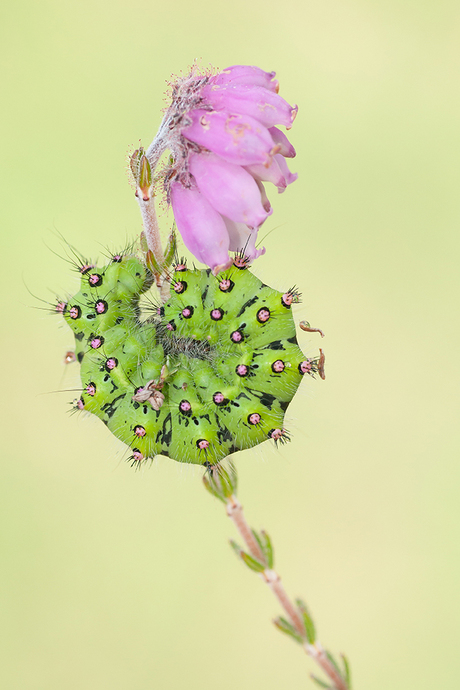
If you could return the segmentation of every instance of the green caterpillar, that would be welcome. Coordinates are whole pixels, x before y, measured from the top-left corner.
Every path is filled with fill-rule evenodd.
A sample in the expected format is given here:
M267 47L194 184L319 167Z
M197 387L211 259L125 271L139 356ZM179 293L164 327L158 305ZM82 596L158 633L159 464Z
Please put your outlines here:
M246 261L237 256L231 268L215 277L210 270L189 270L185 263L176 264L171 278L172 296L164 306L155 308L148 318L142 319L140 296L152 286L153 276L143 262L131 254L118 254L105 266L82 265L80 291L68 302L58 302L56 308L74 332L76 347L75 355L81 366L82 395L74 407L93 413L105 423L111 432L131 449L130 459L135 466L160 454L178 461L204 465L215 464L233 452L251 447L268 439L283 443L290 438L283 425L285 411L305 373L312 375L318 372L318 361L305 358L298 346L291 308L299 294L293 289L283 294L265 285L248 270Z

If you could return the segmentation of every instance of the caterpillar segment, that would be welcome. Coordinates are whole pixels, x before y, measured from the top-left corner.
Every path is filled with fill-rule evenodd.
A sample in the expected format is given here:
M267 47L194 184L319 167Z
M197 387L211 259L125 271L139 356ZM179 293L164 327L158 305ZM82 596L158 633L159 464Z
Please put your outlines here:
M248 268L247 262L237 260L232 268L214 277L210 270L189 269L184 263L176 265L171 277L171 297L165 305L150 311L147 318L143 318L139 297L153 285L153 275L137 256L118 254L105 266L88 265L82 273L80 291L58 310L74 332L76 360L81 364L82 393L75 408L96 414L113 434L129 447L132 464L138 466L157 455L165 455L177 461L204 465L217 463L231 453L252 447L268 439L282 443L290 439L284 428L284 414L305 373L315 374L314 360L307 360L298 346L291 307L297 293L280 293L261 282Z

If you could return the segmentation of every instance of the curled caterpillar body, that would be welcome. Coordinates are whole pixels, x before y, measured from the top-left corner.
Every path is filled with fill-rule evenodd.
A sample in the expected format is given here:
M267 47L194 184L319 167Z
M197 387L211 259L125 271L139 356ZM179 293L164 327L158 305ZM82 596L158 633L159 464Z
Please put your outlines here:
M247 269L236 266L214 277L210 270L190 270L183 264L177 266L171 278L172 293L169 301L147 320L141 321L140 296L153 284L153 277L142 261L131 255L117 255L117 260L105 266L92 266L81 276L81 289L60 313L74 332L76 346L75 355L81 366L82 394L77 406L98 416L115 436L129 446L131 459L136 466L157 455L166 455L177 461L199 464L215 464L231 453L254 446L268 439L286 441L288 437L283 425L285 412L305 373L314 373L318 369L305 367L306 358L298 346L292 313L283 300L283 294L265 285Z

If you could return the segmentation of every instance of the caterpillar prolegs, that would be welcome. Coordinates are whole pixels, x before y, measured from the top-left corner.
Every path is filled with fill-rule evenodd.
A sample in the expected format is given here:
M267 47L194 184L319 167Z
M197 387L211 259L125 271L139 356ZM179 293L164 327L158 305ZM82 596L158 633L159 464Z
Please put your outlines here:
M137 465L160 454L181 462L213 465L235 451L249 448L269 439L282 443L290 438L283 425L285 412L304 375L318 373L318 360L306 359L298 346L291 306L299 297L294 289L283 294L262 283L237 256L231 269L214 276L210 270L190 269L183 263L175 265L171 278L172 295L168 302L143 319L139 299L152 285L153 277L143 261L131 254L119 254L104 266L82 265L80 291L68 302L58 302L57 308L74 332L77 360L81 365L82 394L75 406L98 416L114 435L130 448L132 464Z

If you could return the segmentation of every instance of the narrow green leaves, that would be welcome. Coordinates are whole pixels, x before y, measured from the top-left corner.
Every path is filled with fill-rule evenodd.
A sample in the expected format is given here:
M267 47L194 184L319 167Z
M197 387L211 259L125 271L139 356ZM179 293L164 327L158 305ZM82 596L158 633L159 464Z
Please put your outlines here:
M149 249L146 236L144 231L142 231L140 237L140 245L141 249L145 256L145 260L148 268L153 274L158 276L162 274L163 270L163 265L158 263L152 251Z
M226 503L226 499L224 495L219 491L215 487L213 482L211 482L208 476L204 474L203 479L203 483L205 487L212 495L220 500L225 503Z
M145 255L146 263L150 271L156 275L161 275L164 269L164 265L159 263L156 259L152 251L148 250Z
M300 599L296 599L296 604L300 612L301 612L305 628L307 640L309 644L314 644L316 640L316 632L314 623L309 612L305 603Z
M317 677L313 674L310 674L310 676L314 682L318 685L323 688L325 688L328 690L334 690L334 688L323 681Z
M208 491L226 504L228 516L233 520L248 549L249 553L241 548L235 541L230 540L230 544L239 559L252 571L258 573L274 592L288 617L279 616L273 622L276 628L302 646L305 652L317 662L328 678L327 682L313 675L310 676L317 686L326 690L351 690L350 670L347 658L343 654L340 666L331 653L325 650L317 638L315 625L305 602L299 598L295 600L295 604L289 600L280 582L280 578L274 570L274 552L272 542L268 534L264 530L258 531L250 528L246 521L242 512L242 507L235 495L237 482L236 470L231 462L225 469L220 463L215 465L208 464L206 473L203 480Z
M280 616L273 621L274 625L282 632L293 638L297 642L302 645L303 640L292 624L283 617Z
M140 172L140 163L145 151L143 147L138 148L140 149L135 150L130 159L130 166L131 172L133 176L134 182L137 186L139 178Z
M165 253L165 269L169 268L173 261L175 256L177 247L177 243L175 231L175 222L173 228L167 242Z
M238 544L232 540L230 540L230 544L239 558L246 564L248 568L255 572L260 573L266 569L266 565L262 563L257 560L240 548Z
M140 235L140 245L142 252L146 253L149 251L147 241L146 236L144 231L142 231Z
M235 552L238 557L240 557L241 551L242 551L240 546L233 540L229 540L229 542L231 546Z
M137 181L139 187L146 195L152 183L152 173L151 166L148 159L145 155L141 155L139 162L139 170L138 179Z
M351 674L349 662L346 656L342 654L341 656L342 658L344 669L344 677L348 687L351 690Z
M266 562L266 567L272 570L274 563L274 556L272 543L270 538L268 534L262 530L259 534L256 530L251 530L253 535L257 542L261 550L264 555Z
M305 603L300 599L296 599L296 604L299 610L302 615L305 628L306 637L309 644L314 645L317 640L315 626L307 607ZM330 652L326 650L324 652L329 662L334 669L338 676L344 680L348 689L351 690L350 673L350 669L348 659L342 654L343 670L340 668L338 663ZM312 679L319 685L330 690L335 690L332 686L328 685L318 678L312 675Z
M266 567L263 563L261 563L245 552L241 550L240 556L244 563L252 570L256 572L260 573L264 571Z
M213 495L220 500L226 503L231 496L236 494L237 484L237 475L235 467L232 463L228 463L228 467L227 469L220 465L210 466L203 478L203 482L206 489Z
M136 195L144 201L148 201L151 197L153 181L152 170L150 163L146 155L143 147L139 147L132 155L130 159L130 167L136 189Z
M159 263L148 246L146 236L144 231L141 232L140 239L140 247L145 256L146 263L150 271L154 274L159 276L167 272L174 259L176 253L177 245L175 230L174 227L167 241L164 262Z
M339 678L343 680L348 690L351 690L351 681L349 663L346 657L342 655L344 670L341 669L331 653L326 650L324 650L325 655ZM311 675L312 679L319 685L330 690L335 690L335 685L333 686L328 685L323 681L316 677Z
M325 649L325 653L328 659L340 677L343 677L343 674L338 664L331 653Z

